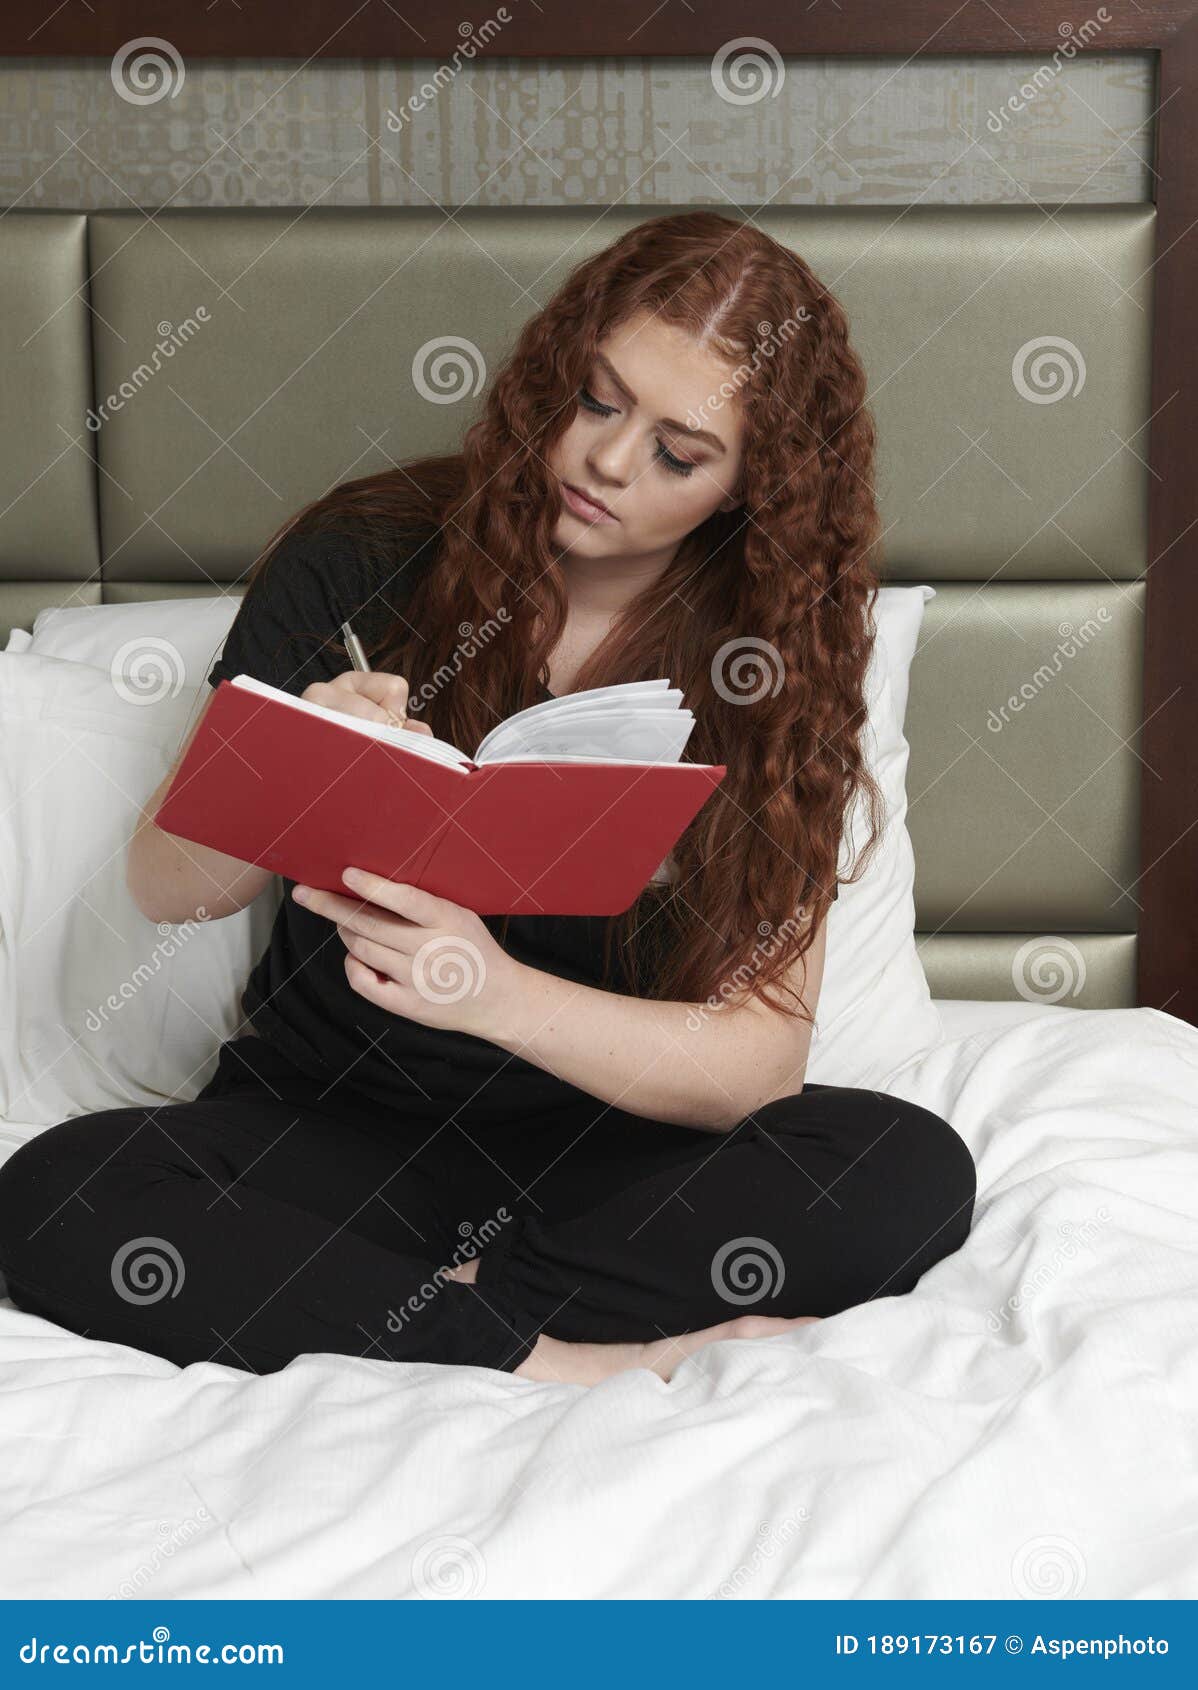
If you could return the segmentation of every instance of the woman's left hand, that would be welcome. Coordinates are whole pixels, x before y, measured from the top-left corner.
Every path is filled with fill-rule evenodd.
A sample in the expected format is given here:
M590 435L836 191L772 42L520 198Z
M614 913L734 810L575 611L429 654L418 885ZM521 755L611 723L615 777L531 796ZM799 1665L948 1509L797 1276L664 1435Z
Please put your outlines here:
M291 895L306 908L335 922L347 950L344 969L354 991L386 1010L426 1026L457 1030L487 1039L497 1036L510 995L518 990L522 967L502 949L476 913L405 883L396 883L366 871L347 867L342 876L352 896L296 885Z

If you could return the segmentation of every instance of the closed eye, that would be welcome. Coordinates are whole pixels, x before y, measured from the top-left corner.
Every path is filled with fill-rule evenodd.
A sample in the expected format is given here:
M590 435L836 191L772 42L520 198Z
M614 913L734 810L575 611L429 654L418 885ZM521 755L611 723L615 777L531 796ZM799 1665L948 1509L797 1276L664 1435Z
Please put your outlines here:
M697 465L680 460L667 450L660 441L655 441L656 457L670 473L686 477L692 475ZM579 402L588 410L597 415L608 416L616 414L617 408L603 404L584 386L579 389Z
M580 400L586 408L598 414L605 415L615 414L616 408L608 406L597 400L584 385L579 391Z

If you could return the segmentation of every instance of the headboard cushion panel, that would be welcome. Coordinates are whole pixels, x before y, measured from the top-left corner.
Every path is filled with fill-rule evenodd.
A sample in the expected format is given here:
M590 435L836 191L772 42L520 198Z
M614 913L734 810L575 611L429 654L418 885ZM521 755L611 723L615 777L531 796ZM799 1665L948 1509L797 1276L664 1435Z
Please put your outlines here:
M1128 1006L1136 1002L1136 941L1134 935L1094 935L1050 929L1018 934L921 934L917 941L920 958L934 996L941 999L1011 1000L1016 999L1087 1009Z
M1137 916L1139 760L1134 745L1140 714L1144 583L995 583L982 588L944 583L928 605L912 670L907 729L912 748L908 774L908 822L917 863L916 894L922 927L935 930L1016 931L1060 924L1097 933L1133 930Z
M644 208L617 207L598 220L590 208L544 207L533 213L467 207L447 221L438 210L166 211L150 223L134 212L92 216L97 395L105 400L151 355L161 327L195 332L98 432L106 579L237 577L265 534L316 490L415 452L453 449L477 402L437 403L421 395L412 368L442 336L461 336L492 370L521 324L573 265L643 218ZM1145 480L1142 431L1147 413L1152 207L1069 207L1047 219L1037 207L915 207L911 209L766 207L761 226L801 253L848 307L883 440L879 469L888 566L894 579L1129 578L1145 567ZM1076 397L1040 404L1031 342L1065 340L1063 377ZM1022 387L1011 374L1022 349Z
M94 571L100 561L95 506L95 469L84 415L90 398L91 364L87 285L87 218L80 213L18 212L5 215L0 246L0 439L3 447L3 471L0 480L0 575L7 580L80 580Z

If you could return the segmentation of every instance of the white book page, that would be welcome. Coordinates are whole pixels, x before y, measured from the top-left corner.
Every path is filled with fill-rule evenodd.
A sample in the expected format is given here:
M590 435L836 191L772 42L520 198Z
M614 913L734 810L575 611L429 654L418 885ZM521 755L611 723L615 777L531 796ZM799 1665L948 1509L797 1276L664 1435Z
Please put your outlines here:
M401 749L464 774L483 763L556 761L602 763L670 764L679 762L694 725L693 713L681 707L682 692L664 679L624 684L546 700L514 715L485 736L473 761L449 742L340 712L304 699L243 673L233 678L233 685Z
M498 736L507 734L514 727L565 711L599 708L626 708L633 703L642 708L678 708L682 695L678 689L671 689L667 678L590 689L545 700L516 713L488 732L478 746L474 761L495 760L489 755Z
M660 761L626 758L614 758L610 756L569 755L561 754L547 758L540 755L515 756L501 759L487 766L530 764L543 765L548 762L565 765L574 764L596 766L610 766L617 763L622 767L635 767L667 769L673 768L692 771L696 768L710 768L716 765L699 765L677 761Z
M560 713L523 724L509 734L496 734L486 754L475 759L479 764L513 761L585 760L607 762L664 763L678 762L695 723L690 710L648 710L607 708Z
M370 738L383 741L427 760L468 773L472 762L456 747L444 741L405 729L395 729L385 722L371 721L304 700L249 675L242 674L235 677L231 684L266 697L270 697L298 710L335 723Z

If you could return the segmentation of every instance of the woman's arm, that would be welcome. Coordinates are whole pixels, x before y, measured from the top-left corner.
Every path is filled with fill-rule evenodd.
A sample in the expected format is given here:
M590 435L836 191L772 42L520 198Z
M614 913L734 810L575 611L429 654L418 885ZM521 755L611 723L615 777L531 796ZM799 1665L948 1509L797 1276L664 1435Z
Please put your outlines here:
M263 891L272 878L272 871L236 859L210 847L182 839L155 826L153 819L214 699L209 698L194 727L187 734L169 772L144 804L126 856L125 882L140 912L153 922L183 923L194 919L220 919L240 911Z
M493 1042L630 1113L719 1132L726 1131L773 1098L791 1095L802 1090L811 1034L810 1022L770 1008L758 998L703 1005L635 998L573 983L539 970L524 968L518 989L510 996ZM822 922L809 950L787 977L813 1015L823 973L827 924Z
M297 886L292 894L308 908L334 921L347 948L346 975L354 989L373 1003L425 1025L456 1029L486 1039L626 1112L716 1132L726 1131L768 1100L801 1091L810 1038L810 1023L747 997L713 1006L635 998L571 982L516 962L499 945L476 914L415 888L351 869L344 878L354 897ZM823 923L808 951L791 972L791 981L813 1015L822 981L826 936Z

